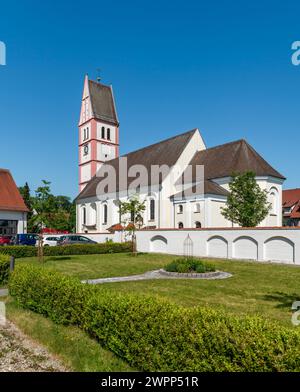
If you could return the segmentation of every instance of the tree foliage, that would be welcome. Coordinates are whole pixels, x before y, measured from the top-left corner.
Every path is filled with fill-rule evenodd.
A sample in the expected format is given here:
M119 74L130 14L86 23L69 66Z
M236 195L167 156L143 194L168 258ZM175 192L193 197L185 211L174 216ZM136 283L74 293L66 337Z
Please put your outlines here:
M141 202L138 197L139 196L135 195L130 197L131 198L127 201L121 202L119 204L119 212L121 216L121 219L124 219L123 223L127 224L132 231L134 231L138 228L142 226L143 222L143 218L142 215L145 210L145 201Z
M243 227L254 227L261 223L268 214L270 209L270 203L268 203L267 192L266 190L262 190L256 181L254 172L249 171L242 174L238 174L236 173L232 174L232 179L229 185L230 193L227 199L226 207L221 209L221 213L226 219Z
M35 196L30 196L30 189L27 183L22 187L19 188L21 194L26 204L30 211L28 215L28 221L27 228L28 232L40 232L42 228L49 228L61 231L74 231L76 224L76 209L75 202L72 202L70 198L62 195L56 196L51 193L51 182L42 179L42 183L35 191Z

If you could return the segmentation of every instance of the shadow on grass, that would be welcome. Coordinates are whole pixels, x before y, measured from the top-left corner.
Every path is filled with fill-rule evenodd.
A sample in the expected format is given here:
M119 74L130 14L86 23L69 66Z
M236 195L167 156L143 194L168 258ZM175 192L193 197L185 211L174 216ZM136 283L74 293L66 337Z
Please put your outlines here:
M53 256L51 257L47 257L46 261L57 261L66 260L70 260L73 258L69 256Z
M291 309L293 302L298 301L300 300L300 296L299 293L287 294L289 293L280 292L276 292L273 294L267 294L262 297L262 299L273 302L277 302L278 303L274 306L277 308L286 308Z

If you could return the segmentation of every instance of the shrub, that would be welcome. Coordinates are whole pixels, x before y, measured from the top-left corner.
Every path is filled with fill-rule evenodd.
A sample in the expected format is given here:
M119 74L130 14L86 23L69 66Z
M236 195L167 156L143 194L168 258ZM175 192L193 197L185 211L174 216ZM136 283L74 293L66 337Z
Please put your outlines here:
M300 371L300 333L296 331L257 317L239 317L203 307L185 308L154 297L140 296L132 294L117 294L102 287L82 284L74 278L64 276L56 271L47 270L31 265L19 265L12 274L9 284L10 293L14 296L17 302L24 307L45 315L57 323L76 324L98 340L101 344L128 361L132 365L144 371Z
M127 242L128 243L113 243L108 242L104 243L95 244L79 245L72 245L49 247L44 247L44 256L78 255L112 253L116 253L127 252L131 250L131 244ZM33 246L6 246L0 248L0 254L5 254L13 256L16 258L31 257L37 256L37 247Z
M0 254L0 286L6 284L8 281L10 269L10 260L9 256Z
M200 273L211 272L217 270L214 268L216 267L211 264L204 262L201 260L193 258L189 258L185 257L186 258L182 258L176 259L166 266L165 265L165 270L169 272L188 273Z

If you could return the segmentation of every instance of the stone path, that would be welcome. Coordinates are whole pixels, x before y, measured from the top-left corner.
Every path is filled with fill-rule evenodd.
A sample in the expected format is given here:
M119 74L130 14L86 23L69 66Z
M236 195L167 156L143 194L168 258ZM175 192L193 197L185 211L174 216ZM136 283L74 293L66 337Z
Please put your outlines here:
M0 372L57 372L68 371L60 361L49 353L47 350L31 340L22 333L15 325L8 321L6 321L5 325L0 325Z
M83 283L94 284L111 283L115 282L134 281L154 279L210 279L208 280L217 279L223 279L228 278L232 276L230 273L219 271L214 272L210 273L200 274L180 274L166 273L166 271L159 269L161 270L155 270L147 272L143 274L121 277L101 278L97 279L93 279L82 281Z

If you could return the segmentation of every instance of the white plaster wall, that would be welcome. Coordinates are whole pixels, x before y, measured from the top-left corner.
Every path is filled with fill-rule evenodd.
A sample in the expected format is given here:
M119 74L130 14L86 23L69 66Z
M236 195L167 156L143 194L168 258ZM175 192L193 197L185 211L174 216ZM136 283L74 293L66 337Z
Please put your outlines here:
M115 158L116 156L116 150L115 146L109 144L105 144L98 142L97 143L97 160L104 161L110 160Z
M246 259L262 261L274 261L292 264L300 264L300 228L265 228L243 229L236 228L208 229L204 229L194 230L176 230L172 229L160 230L145 230L137 231L137 247L138 251L147 252L151 252L159 251L164 253L180 255L184 255L184 241L189 235L193 243L193 255L201 257L211 256L216 257ZM154 238L159 236L159 242L157 246ZM162 248L162 242L166 244Z
M84 165L80 167L81 173L81 180L82 182L89 181L91 178L91 164L87 164L85 165Z

